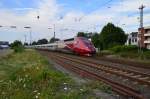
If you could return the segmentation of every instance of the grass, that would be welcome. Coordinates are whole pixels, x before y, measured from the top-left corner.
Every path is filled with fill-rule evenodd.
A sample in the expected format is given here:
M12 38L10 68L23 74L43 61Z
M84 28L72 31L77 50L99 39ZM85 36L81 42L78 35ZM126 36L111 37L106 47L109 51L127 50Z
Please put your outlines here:
M35 51L33 50L27 50L21 53L14 53L5 57L1 59L0 60L0 99L95 99L94 93L91 91L94 89L99 89L105 92L110 93L111 90L109 86L107 86L102 83L98 82L94 82L87 84L83 85L79 85L74 82L70 77L63 73L55 70L52 67L46 59ZM94 84L93 85L93 86L90 85Z

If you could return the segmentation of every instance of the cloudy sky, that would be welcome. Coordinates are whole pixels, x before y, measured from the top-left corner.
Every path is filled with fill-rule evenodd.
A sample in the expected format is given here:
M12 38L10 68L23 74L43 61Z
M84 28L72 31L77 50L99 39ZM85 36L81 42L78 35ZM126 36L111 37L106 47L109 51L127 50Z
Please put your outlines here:
M32 40L37 40L42 38L46 38L49 39L53 37L54 25L55 24L56 33L56 37L62 39L70 38L75 36L78 31L91 32L100 32L103 26L107 24L109 22L111 22L118 26L122 27L126 33L133 32L131 31L136 31L139 26L139 9L138 9L141 4L145 5L144 12L144 26L150 26L150 0L0 0L0 26L4 26L0 28L0 40L9 41L11 42L15 40L20 40L24 42L25 40L25 34L27 37L27 41L29 41L29 33L30 29L23 28L27 26L31 27L32 35ZM18 28L11 28L11 26L15 26ZM39 20L36 16L40 16ZM50 29L47 28L52 28Z

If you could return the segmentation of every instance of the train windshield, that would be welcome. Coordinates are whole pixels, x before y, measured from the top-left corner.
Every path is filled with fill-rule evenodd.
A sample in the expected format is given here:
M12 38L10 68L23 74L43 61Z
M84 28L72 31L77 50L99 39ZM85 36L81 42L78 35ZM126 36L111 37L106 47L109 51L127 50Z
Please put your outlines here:
M87 38L83 38L83 36L81 39L84 43L85 45L91 47L92 45L92 44Z

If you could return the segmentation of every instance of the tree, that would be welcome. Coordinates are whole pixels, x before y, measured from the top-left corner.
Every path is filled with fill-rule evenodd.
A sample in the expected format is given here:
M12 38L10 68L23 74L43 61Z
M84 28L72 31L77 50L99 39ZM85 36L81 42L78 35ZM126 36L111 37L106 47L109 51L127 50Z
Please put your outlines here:
M34 41L33 40L32 45L37 45L37 43L38 42Z
M94 45L96 48L100 48L100 44L99 35L100 34L96 33L92 36L91 40Z
M48 40L46 39L41 39L37 41L37 44L47 44L48 42Z
M24 44L24 46L28 46L29 45L26 41Z
M60 39L52 37L49 42L52 43L53 43L60 40Z
M10 44L12 45L10 45L12 49L14 49L15 52L23 52L24 48L22 42L17 40L16 40L12 43Z
M111 23L109 23L105 26L104 26L100 34L100 41L102 49L107 49L116 45L121 45L125 44L127 37L125 33L122 28L118 27Z
M22 42L18 40L16 40L12 43L11 43L10 47L11 45L11 49L12 48L20 46L22 46Z
M78 32L77 37L87 37L87 34L83 32Z

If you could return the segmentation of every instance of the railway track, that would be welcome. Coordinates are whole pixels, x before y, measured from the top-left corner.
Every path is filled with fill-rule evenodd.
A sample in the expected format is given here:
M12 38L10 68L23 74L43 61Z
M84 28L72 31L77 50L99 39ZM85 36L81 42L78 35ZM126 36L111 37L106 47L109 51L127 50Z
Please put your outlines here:
M150 67L148 63L144 63L138 62L127 60L127 61L123 59L116 59L118 58L115 59L104 57L95 56L94 58L97 60L109 61L110 62L114 63L125 64L130 66L137 67L143 69L150 69Z
M71 57L63 55L59 56L61 55L57 55L55 54L56 56L62 58L75 62L88 66L92 67L98 70L105 71L105 72L113 74L124 77L125 78L135 81L136 81L141 84L150 86L150 74L145 73L134 70L125 69L117 67L108 66L97 63L92 61L88 59L79 58Z
M113 89L115 91L119 93L124 95L125 96L132 97L134 99L146 99L141 93L141 92L127 85L120 83L117 82L104 76L105 75L101 73L102 71L106 73L113 74L111 75L116 75L120 77L121 76L122 78L129 79L133 81L138 82L138 84L141 84L150 86L149 74L143 73L137 71L131 70L123 70L119 68L106 66L93 62L92 61L81 58L73 57L66 55L59 54L46 52L48 55L49 53L49 57L59 64L60 64L66 68L83 76L94 78L98 80L100 80L107 84L109 84Z

